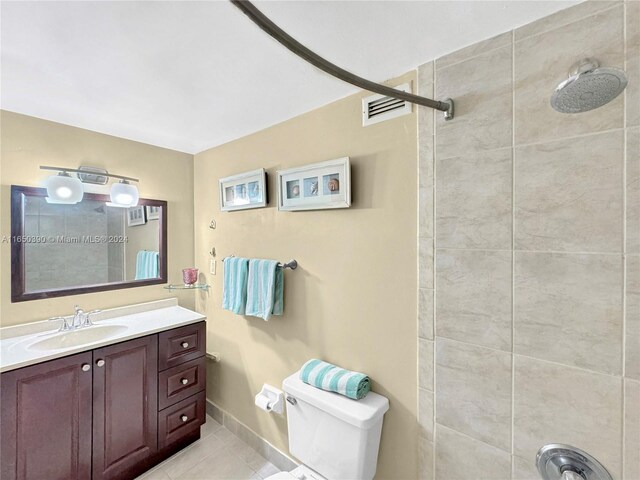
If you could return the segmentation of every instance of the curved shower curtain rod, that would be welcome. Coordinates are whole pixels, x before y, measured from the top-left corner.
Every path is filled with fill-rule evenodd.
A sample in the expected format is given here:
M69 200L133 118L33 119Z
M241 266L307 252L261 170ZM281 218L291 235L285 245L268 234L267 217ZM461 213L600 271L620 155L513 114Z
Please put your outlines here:
M263 30L288 49L311 64L337 78L366 90L438 110L443 111L445 120L451 120L454 116L454 103L452 99L448 98L443 101L439 101L408 93L362 78L343 69L321 57L290 36L274 23L248 0L229 0Z

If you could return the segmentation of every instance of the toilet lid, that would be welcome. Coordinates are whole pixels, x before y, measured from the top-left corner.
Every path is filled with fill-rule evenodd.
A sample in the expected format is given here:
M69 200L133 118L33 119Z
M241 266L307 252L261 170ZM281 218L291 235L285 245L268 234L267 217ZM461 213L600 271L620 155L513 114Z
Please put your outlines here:
M297 480L297 477L293 476L291 473L287 472L279 472L266 478L265 480L290 480L294 479Z

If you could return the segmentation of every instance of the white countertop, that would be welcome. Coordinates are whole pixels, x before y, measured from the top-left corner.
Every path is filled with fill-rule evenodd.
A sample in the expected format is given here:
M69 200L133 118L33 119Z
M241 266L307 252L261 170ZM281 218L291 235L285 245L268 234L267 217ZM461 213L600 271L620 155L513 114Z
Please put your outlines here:
M91 317L94 325L125 325L126 329L107 338L76 346L51 350L35 350L28 347L36 341L62 334L57 334L58 323L50 322L46 320L20 325L0 328L0 372L4 372L49 360L74 354L171 329L205 320L204 315L179 306L176 298L105 310ZM92 329L87 327L78 331ZM72 336L74 332L64 333Z

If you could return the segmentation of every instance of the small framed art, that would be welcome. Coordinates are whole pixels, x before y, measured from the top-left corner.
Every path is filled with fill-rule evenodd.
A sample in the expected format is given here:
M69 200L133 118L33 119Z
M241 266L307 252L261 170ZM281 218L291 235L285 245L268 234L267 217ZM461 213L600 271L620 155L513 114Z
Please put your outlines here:
M127 216L128 226L137 226L146 224L145 210L145 206L141 205L136 206L128 208Z
M160 216L161 206L147 205L146 208L146 214L147 220L159 220Z
M350 175L350 163L348 157L308 165L296 168L278 171L277 175L278 195L278 209L285 211L312 210L322 209L347 208L351 206Z
M220 207L222 211L230 211L257 208L265 207L267 205L266 174L264 168L231 176L219 180L220 194Z

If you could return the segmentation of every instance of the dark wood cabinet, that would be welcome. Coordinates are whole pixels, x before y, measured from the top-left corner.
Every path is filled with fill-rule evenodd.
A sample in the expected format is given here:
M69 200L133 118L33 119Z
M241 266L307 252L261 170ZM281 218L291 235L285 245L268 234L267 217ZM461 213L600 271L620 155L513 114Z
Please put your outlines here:
M205 322L201 322L159 333L159 370L161 371L204 356L205 354L206 337Z
M205 422L205 402L206 374L205 356L206 336L205 321L159 333L158 376L158 434L159 454L166 458L198 438L201 425Z
M200 438L200 426L205 422L205 322L199 323L10 371L0 375L1 404L0 413L0 479L5 480L117 480L131 479ZM159 406L159 390L163 400ZM163 383L159 389L159 377Z
M205 409L206 405L205 392L203 391L159 412L158 427L158 440L159 448L164 448L181 441L186 437L199 429L199 428L205 421Z
M165 408L204 390L206 379L206 373L205 356L171 368L164 371L159 374L159 397L158 401L160 410Z
M1 377L1 479L6 480L31 480L36 479L59 480L85 480L91 477L92 442L91 438L92 424L92 352L87 352L4 373Z
M157 387L158 377L157 336L153 335L94 350L93 355L94 370L93 381L93 480L106 480L120 478L144 471L157 451L157 418L158 402Z

